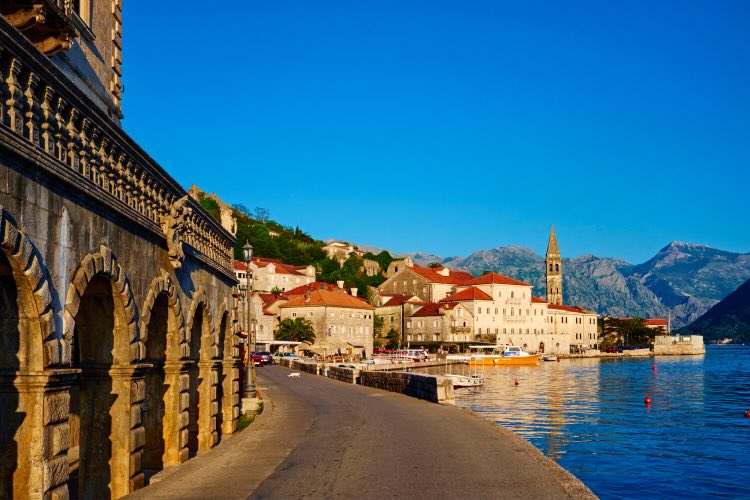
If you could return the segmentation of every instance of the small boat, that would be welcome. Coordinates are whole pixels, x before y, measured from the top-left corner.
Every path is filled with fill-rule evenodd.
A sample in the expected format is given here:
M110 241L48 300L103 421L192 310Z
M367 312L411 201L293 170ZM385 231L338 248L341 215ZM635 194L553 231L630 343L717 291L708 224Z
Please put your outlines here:
M558 360L558 357L555 355L545 355L542 357L543 361L553 361L553 362Z
M476 387L480 386L484 384L484 378L477 374L469 375L469 376L454 374L445 374L444 376L452 381L454 388L467 387Z
M470 346L471 349L476 349L478 353L472 354L468 362L469 366L512 366L523 365L536 366L539 361L539 356L530 354L517 346Z

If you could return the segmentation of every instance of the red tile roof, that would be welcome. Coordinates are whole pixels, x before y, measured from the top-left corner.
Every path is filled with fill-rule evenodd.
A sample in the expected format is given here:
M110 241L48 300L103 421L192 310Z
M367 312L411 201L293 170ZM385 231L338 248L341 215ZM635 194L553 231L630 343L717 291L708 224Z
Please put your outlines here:
M233 261L234 266L233 266L235 271L246 271L247 267L245 263L237 260Z
M467 301L478 300L493 301L492 297L487 294L481 290L475 287L471 287L449 296L441 300L440 302L450 302Z
M280 306L281 308L296 307L307 307L326 306L372 310L374 308L363 299L358 297L354 297L342 291L315 290L305 294L292 296L285 304Z
M410 269L431 282L447 284L467 284L465 283L474 277L471 274L460 271L450 271L448 276L444 276L436 272L432 269L420 267L415 265L409 268Z
M497 273L487 273L479 277L475 278L467 283L465 284L471 285L494 284L512 285L527 286L533 286L529 284L512 278L501 275Z
M411 315L411 317L427 317L442 316L444 310L448 310L452 309L458 305L457 303L431 303L423 303L422 307Z
M656 318L652 318L648 319L644 319L644 324L647 326L663 326L665 327L669 325L667 325L667 321L666 319Z
M570 312L590 314L594 313L579 307L552 304L548 304L548 309L562 310Z
M316 281L305 285L300 286L284 292L285 295L290 296L303 294L309 291L318 290L324 290L333 291L337 289L337 286L329 283L321 282Z
M547 303L546 301L538 297L532 296L531 301L533 303Z
M257 267L262 268L266 267L270 264L273 264L275 267L275 273L278 274L305 275L305 273L298 270L299 266L295 266L288 264L284 263L277 259L257 258L253 258L252 261Z
M398 306L407 302L414 297L413 295L395 294L383 294L383 297L390 297L382 306Z

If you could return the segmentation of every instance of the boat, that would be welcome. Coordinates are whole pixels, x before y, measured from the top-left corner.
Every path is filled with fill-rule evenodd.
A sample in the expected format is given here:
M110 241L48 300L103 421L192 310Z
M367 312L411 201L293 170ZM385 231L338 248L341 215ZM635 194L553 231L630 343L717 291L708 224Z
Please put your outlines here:
M558 357L555 355L551 355L547 354L549 355L545 355L542 357L543 361L558 361Z
M484 384L484 378L476 374L465 376L467 375L449 374L445 374L444 376L452 381L454 388L469 387L476 387L480 386Z
M516 366L520 365L535 366L539 363L539 356L530 354L517 346L470 346L470 349L475 349L478 353L472 354L468 362L469 366Z

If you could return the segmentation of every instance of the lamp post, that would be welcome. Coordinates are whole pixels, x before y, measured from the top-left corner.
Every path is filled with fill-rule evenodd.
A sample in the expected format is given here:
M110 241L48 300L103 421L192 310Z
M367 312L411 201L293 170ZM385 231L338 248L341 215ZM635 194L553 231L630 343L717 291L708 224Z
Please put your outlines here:
M245 296L246 308L245 315L247 329L246 348L247 356L245 370L245 375L243 399L253 399L257 397L255 381L255 375L254 364L250 352L252 331L251 333L250 310L250 265L253 251L253 247L247 241L243 247L243 257L246 264L246 285Z

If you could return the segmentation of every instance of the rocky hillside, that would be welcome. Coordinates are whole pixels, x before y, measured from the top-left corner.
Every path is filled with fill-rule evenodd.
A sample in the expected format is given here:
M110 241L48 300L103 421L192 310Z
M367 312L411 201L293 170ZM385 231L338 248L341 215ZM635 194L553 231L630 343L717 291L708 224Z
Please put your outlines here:
M659 251L653 258L643 264L633 265L619 259L605 258L588 255L563 260L564 274L564 299L566 303L579 305L604 314L616 316L665 317L671 311L674 328L693 322L750 277L750 254L739 254L687 243L673 242ZM536 294L543 296L545 291L544 258L525 247L509 246L476 252L466 257L443 258L427 254L410 254L415 262L424 265L434 260L450 267L478 274L488 271L494 271L534 284Z
M731 339L736 343L750 343L750 279L737 289L711 308L696 321L681 329L680 333L694 333L703 335L705 341L720 341L727 338Z

